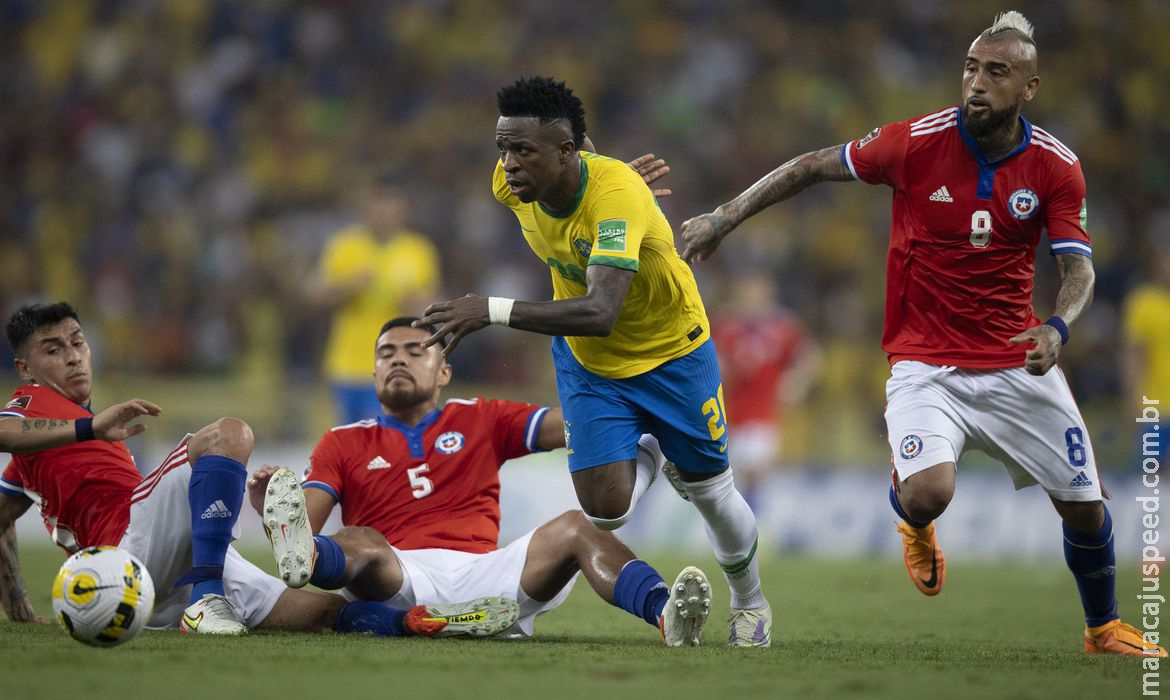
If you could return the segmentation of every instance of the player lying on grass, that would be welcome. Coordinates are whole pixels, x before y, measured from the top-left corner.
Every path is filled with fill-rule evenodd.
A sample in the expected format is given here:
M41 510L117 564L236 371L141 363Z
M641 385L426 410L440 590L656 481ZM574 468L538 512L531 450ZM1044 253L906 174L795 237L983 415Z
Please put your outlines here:
M222 418L183 439L158 468L143 478L122 441L147 429L131 420L160 413L159 407L140 398L117 404L95 414L91 410L92 371L90 349L76 313L67 303L25 305L13 315L6 328L18 374L25 382L0 413L0 450L14 455L0 479L0 602L10 620L45 622L34 614L20 572L14 522L35 502L54 541L68 552L95 545L117 545L129 551L145 564L158 591L150 627L178 627L188 633L238 635L254 628L312 631L326 628L389 635L418 634L446 637L455 633L487 636L510 626L517 619L515 601L489 600L437 608L396 611L369 603L348 603L337 595L287 589L282 582L260 571L230 546L244 492L247 462L253 443L251 429L239 419ZM465 614L485 611L482 619L464 622Z
M505 636L531 636L535 617L562 604L580 571L601 598L660 628L668 646L696 645L710 606L710 588L702 571L687 566L669 589L655 570L638 558L611 533L593 527L579 511L568 511L499 549L499 469L507 459L565 446L560 409L506 401L451 399L440 407L440 394L453 372L438 345L424 346L434 327L413 328L414 317L401 317L384 324L374 347L374 382L384 415L329 430L314 450L302 485L289 470L263 467L249 480L249 498L266 523L282 577L292 586L314 585L328 589L347 588L354 596L402 607L484 596L503 596L519 600L520 618ZM656 473L664 458L649 435L640 445L638 458ZM347 527L332 536L317 536L336 503Z
M945 582L946 566L933 526L954 495L957 462L967 449L979 449L1006 465L1017 488L1041 483L1063 521L1063 552L1079 588L1086 621L1083 643L1085 652L1166 656L1166 652L1119 619L1115 589L1114 535L1087 431L1065 378L1055 363L1072 324L1091 303L1094 276L1089 235L1085 229L1085 183L1079 162L1070 149L1020 115L1023 104L1033 98L1040 84L1032 26L1018 11L1004 13L970 45L962 65L962 105L880 127L861 139L794 158L718 209L683 223L684 259L706 260L739 222L817 182L861 180L894 188L883 345L892 366L886 415L895 473L889 499L900 520L907 569L914 584L926 595L937 595ZM1041 324L1032 307L1035 250L1045 229L1062 281L1053 316Z

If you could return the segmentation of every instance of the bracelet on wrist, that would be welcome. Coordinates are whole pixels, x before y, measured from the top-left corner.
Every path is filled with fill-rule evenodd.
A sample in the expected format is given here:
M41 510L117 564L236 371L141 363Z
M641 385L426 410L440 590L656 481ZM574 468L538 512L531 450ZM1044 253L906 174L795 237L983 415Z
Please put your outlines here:
M1061 344L1064 345L1069 341L1070 336L1068 327L1065 321L1058 316L1053 315L1043 323L1056 329L1061 337Z
M75 433L76 441L81 442L90 441L96 439L93 430L93 417L75 419Z

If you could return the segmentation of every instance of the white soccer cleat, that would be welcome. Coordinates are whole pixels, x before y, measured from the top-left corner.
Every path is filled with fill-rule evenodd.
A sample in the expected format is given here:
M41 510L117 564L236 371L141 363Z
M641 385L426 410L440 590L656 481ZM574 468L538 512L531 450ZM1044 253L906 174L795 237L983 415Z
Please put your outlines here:
M298 588L305 586L310 579L316 554L304 496L298 479L291 470L283 468L278 470L271 476L266 489L263 511L263 521L266 533L270 541L280 577L289 587Z
M770 647L771 643L772 613L769 604L765 603L763 607L750 609L732 609L729 618L729 646L741 648L746 647Z
M185 609L180 624L180 632L188 634L204 634L238 636L247 634L248 628L238 619L233 605L222 595L208 594Z
M674 463L664 459L661 469L663 474L666 476L668 482L676 492L683 500L690 501L689 496L685 490L684 483L681 478Z
M712 600L711 587L704 573L696 567L688 566L679 573L670 589L670 594L659 620L659 625L665 644L670 647L699 646L702 628L709 614Z

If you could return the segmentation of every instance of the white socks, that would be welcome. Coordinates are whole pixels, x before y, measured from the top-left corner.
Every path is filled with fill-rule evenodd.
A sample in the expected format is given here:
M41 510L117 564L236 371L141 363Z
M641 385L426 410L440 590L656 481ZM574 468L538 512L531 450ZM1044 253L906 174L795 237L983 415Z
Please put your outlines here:
M766 603L762 590L756 551L758 536L755 516L747 502L735 487L731 468L709 479L698 482L684 482L685 490L703 518L709 540L727 580L731 593L730 607L737 609L758 608Z

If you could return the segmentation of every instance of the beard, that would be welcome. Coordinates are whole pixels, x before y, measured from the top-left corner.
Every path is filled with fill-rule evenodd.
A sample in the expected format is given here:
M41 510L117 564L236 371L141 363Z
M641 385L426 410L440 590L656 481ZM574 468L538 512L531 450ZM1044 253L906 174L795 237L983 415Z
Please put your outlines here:
M379 401L385 406L394 411L402 411L418 405L430 399L433 393L433 389L428 390L414 383L410 383L408 387L383 387L378 393Z
M1004 128L1012 122L1016 111L1016 107L1009 107L998 110L990 109L981 115L972 115L964 105L962 113L962 123L967 132L977 139L988 136Z

